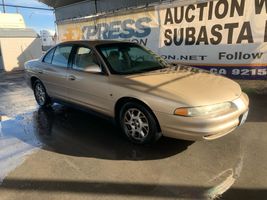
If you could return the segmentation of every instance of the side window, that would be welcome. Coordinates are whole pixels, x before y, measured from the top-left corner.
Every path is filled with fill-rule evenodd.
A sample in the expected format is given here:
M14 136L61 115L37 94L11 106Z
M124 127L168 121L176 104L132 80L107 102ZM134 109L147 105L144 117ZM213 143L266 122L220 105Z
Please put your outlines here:
M74 58L73 65L73 69L79 70L86 71L87 68L91 66L98 65L99 65L99 63L95 55L91 49L86 47L79 47L77 50L77 52Z
M68 67L68 62L70 54L71 54L72 46L58 46L55 51L54 56L52 62L52 64L60 67Z
M52 61L55 49L53 49L49 51L45 56L43 60L43 62L50 64L52 63Z

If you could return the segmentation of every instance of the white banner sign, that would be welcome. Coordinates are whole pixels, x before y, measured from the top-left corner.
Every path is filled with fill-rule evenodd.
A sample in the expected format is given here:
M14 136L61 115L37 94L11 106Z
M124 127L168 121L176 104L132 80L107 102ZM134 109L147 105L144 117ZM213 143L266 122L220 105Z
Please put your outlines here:
M104 39L127 40L139 43L146 46L156 52L169 61L186 64L193 66L207 69L213 72L228 76L233 78L254 79L267 79L267 0L218 0L195 4L191 4L183 6L176 6L173 4L163 7L157 7L153 10L101 18L84 22L75 22L58 25L60 41L86 39Z

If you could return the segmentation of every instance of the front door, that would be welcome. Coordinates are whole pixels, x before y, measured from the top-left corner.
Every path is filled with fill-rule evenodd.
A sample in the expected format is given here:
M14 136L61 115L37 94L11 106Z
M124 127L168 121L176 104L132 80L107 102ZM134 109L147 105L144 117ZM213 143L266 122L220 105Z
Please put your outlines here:
M101 65L99 61L93 51L89 48L80 46L81 47L77 47L73 56L73 60L68 75L68 81L67 85L68 89L67 91L68 97L70 101L90 108L104 114L110 115L112 112L112 105L109 86L109 78L105 73L90 70L91 68L95 69L99 68L99 71L101 71Z

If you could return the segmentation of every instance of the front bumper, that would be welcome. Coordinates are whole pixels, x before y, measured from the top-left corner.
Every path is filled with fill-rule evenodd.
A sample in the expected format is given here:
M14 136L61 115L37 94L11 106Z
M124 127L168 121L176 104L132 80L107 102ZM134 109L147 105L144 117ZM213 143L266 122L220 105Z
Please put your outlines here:
M184 117L178 116L162 113L155 113L159 121L163 135L168 137L186 140L196 141L199 140L213 140L221 137L231 132L241 124L241 119L243 124L245 120L242 116L247 115L248 110L249 102L248 96L244 93L237 99L232 102L237 106L226 113L222 113L221 115L214 116L190 117Z

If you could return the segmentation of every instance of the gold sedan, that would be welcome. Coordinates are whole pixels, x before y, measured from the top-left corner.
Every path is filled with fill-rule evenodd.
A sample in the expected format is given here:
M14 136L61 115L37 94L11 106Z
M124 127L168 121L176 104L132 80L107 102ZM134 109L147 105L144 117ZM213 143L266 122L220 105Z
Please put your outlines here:
M184 66L172 66L151 51L137 44L128 42L108 41L73 41L60 44L49 50L42 58L25 63L26 77L30 86L33 90L36 100L41 107L48 107L54 102L65 103L92 110L114 119L128 138L133 142L141 144L152 142L158 139L163 135L169 137L187 140L212 140L226 135L245 122L248 114L249 99L237 83L227 78L211 74L207 72Z

